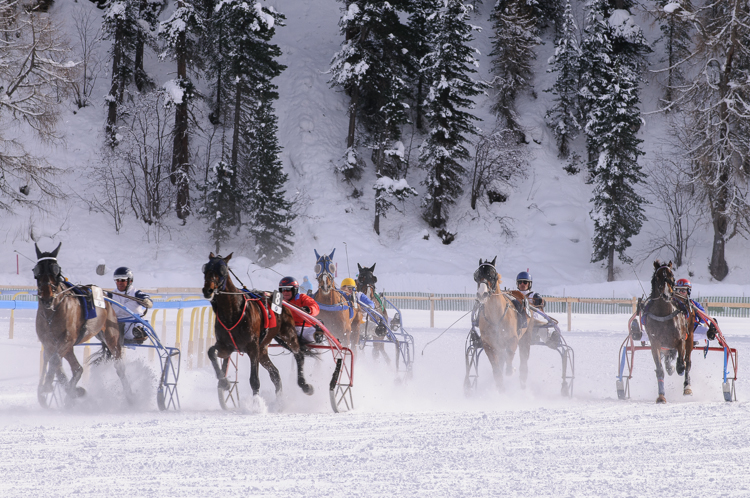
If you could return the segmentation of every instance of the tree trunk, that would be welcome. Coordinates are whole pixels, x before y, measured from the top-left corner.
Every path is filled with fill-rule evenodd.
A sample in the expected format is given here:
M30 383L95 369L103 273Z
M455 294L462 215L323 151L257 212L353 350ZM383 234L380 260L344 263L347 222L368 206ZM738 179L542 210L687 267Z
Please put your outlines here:
M350 148L354 146L355 133L358 98L359 90L356 85L352 90L352 94L350 107L349 111L350 113L349 126L347 138L347 148Z
M608 269L607 282L611 282L615 280L614 271L614 258L615 252L614 245L611 245L608 250L608 264L607 271Z
M118 107L122 100L124 82L121 79L120 69L122 58L124 32L122 28L119 24L115 32L115 38L113 44L113 49L112 78L110 91L108 95L108 110L106 130L110 143L114 145L116 141L116 135L117 115Z
M378 213L377 212L375 216L373 228L377 235L380 235L380 214Z
M726 235L729 223L727 216L725 215L728 193L726 188L722 187L719 191L716 199L712 208L712 213L714 233L714 238L712 248L712 254L709 268L711 276L719 281L723 280L727 275L729 271L725 256ZM722 183L726 182L726 172L721 177Z
M179 219L185 220L189 214L190 207L189 194L189 144L188 121L188 107L187 96L183 94L182 101L176 106L175 117L173 151L172 155L171 178L172 183L177 185L176 213ZM186 81L187 77L186 71L187 61L187 56L185 52L185 35L183 31L179 37L177 48L177 75L179 81Z
M424 95L423 97L424 77L421 71L418 78L417 89L416 116L416 125L417 129L422 130L423 128L423 103Z

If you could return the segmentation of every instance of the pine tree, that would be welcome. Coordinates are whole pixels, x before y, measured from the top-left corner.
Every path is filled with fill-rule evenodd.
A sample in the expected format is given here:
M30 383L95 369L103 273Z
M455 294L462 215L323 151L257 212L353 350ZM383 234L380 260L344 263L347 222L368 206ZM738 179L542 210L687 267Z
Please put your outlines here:
M550 60L551 68L547 71L557 73L557 78L552 88L547 91L555 95L553 107L546 114L547 124L553 129L558 148L558 158L568 158L570 153L569 143L580 132L578 96L580 72L579 66L580 50L578 43L578 29L572 14L570 0L567 0L561 24L560 35L556 42L555 54Z
M232 229L239 224L237 207L241 202L243 196L235 180L235 172L226 161L221 160L211 168L209 180L199 188L204 191L205 203L199 212L208 222L209 226L208 230L214 242L216 253L220 252L221 244L228 239Z
M423 130L423 107L426 89L425 74L421 69L421 60L432 50L429 41L430 35L434 30L433 22L439 5L439 0L412 0L407 3L406 9L409 14L406 41L412 61L407 68L414 85L415 121L417 129Z
M191 0L178 0L177 8L170 18L162 23L160 33L166 44L167 52L177 63L177 80L170 84L173 88L175 111L175 120L171 172L170 181L177 186L176 212L179 219L185 220L190 212L189 181L191 167L190 156L189 108L195 97L195 88L193 83L188 77L188 63L194 71L200 62L200 52L198 44L204 28L204 21L200 13L196 11Z
M666 65L667 78L665 84L665 92L663 100L663 108L668 111L672 108L675 98L675 94L679 89L686 82L684 64L690 57L692 44L692 25L689 17L681 15L682 13L692 11L691 0L682 0L678 5L672 0L658 0L655 14L660 21L660 28L666 54L662 60Z
M496 75L492 82L496 95L492 111L505 120L506 126L517 133L525 142L525 135L522 131L515 108L515 102L518 94L532 86L533 69L532 64L536 58L535 49L542 41L537 35L537 20L533 15L533 11L525 0L505 0L497 2L491 18L493 22L493 49L491 53L491 72Z
M612 9L608 0L593 0L589 5L586 32L581 49L582 88L581 95L585 103L585 131L587 138L589 180L594 186L593 208L590 214L595 224L594 249L591 262L607 260L608 281L614 281L614 255L616 251L621 261L630 262L624 251L631 245L630 238L639 233L645 218L642 205L645 201L633 188L644 179L637 159L644 153L640 148L642 141L636 136L642 122L639 109L638 85L641 79L640 73L643 63L643 54L649 51L641 32L623 12Z
M104 13L103 28L106 39L112 40L110 55L112 62L112 79L109 93L106 99L108 103L108 110L106 131L110 144L115 145L117 141L116 137L117 129L118 107L122 104L126 87L132 76L134 65L133 56L135 48L136 36L139 30L138 25L138 6L135 0L114 0Z
M341 50L335 54L331 62L331 85L343 87L351 95L349 128L347 138L347 148L352 149L355 145L355 137L358 117L370 133L370 138L364 142L373 150L372 159L377 169L382 168L385 160L385 152L400 136L400 126L408 122L406 98L408 94L407 69L410 58L406 49L407 30L400 21L397 3L380 0L351 2L339 24L346 39ZM349 175L356 175L357 171L350 171Z
M292 205L285 197L285 186L288 180L288 175L284 173L279 157L281 150L277 138L277 118L273 113L270 99L260 95L253 114L247 122L252 123L252 128L245 128L247 151L241 162L246 172L243 176L246 194L252 219L248 224L250 233L254 237L256 254L259 264L269 266L280 261L292 252L294 234L290 226L295 217L291 211Z
M157 50L156 31L159 24L158 17L162 13L166 6L166 0L139 0L138 5L138 20L137 24L138 30L136 33L134 61L134 80L138 91L151 90L154 86L153 80L149 77L144 68L144 50L147 45Z
M475 56L476 50L469 46L473 39L472 32L476 28L468 24L470 8L460 0L442 0L442 6L437 14L430 44L434 48L423 60L423 66L429 86L426 107L431 130L420 151L420 165L429 172L423 183L428 189L423 203L425 219L433 229L445 227L448 209L463 191L462 185L467 171L461 163L471 157L464 144L468 141L466 135L476 134L478 130L473 123L478 118L461 109L471 109L475 106L470 98L483 92L482 85L469 76L477 71L471 67L478 65Z

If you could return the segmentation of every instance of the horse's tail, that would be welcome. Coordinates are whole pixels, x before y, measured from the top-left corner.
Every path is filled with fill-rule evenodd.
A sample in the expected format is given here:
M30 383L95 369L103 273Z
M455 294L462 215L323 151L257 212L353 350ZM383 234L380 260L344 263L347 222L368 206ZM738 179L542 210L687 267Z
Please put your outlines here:
M98 365L104 361L108 361L112 359L113 355L107 346L102 341L101 349L93 354L87 359L86 364L89 365Z
M321 351L315 349L309 348L306 345L300 344L299 349L303 356L311 357L316 358L320 355ZM285 349L293 353L293 352L290 346L284 342L285 341L277 336L273 339Z

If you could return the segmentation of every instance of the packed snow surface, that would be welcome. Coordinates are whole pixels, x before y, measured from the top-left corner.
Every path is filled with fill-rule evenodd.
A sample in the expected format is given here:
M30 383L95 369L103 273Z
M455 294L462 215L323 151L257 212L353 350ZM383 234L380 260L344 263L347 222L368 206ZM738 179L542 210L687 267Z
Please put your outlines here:
M93 368L81 383L89 392L70 409L49 411L38 406L39 345L35 338L32 312L18 312L14 339L0 338L0 431L1 496L165 497L178 496L634 496L750 496L750 406L744 385L748 367L740 367L737 403L724 403L721 391L722 355L693 353L693 397L682 397L682 377L667 377L667 405L655 405L656 383L650 354L637 355L631 401L616 400L615 383L618 350L628 316L574 315L573 330L564 335L577 356L573 398L560 397L560 360L556 352L543 346L532 347L528 389L520 389L517 373L506 379L504 393L496 392L487 360L482 356L478 391L468 398L463 394L464 346L468 324L467 316L443 333L462 313L437 313L435 329L426 327L426 313L405 311L405 323L416 339L416 355L412 379L405 379L372 355L371 347L360 352L355 368L354 411L335 415L330 408L326 388L330 373L330 359L308 360L305 373L317 392L308 398L295 386L292 359L286 355L272 357L282 374L284 394L277 400L267 375L262 372L260 400L249 398L247 357L240 358L244 409L224 413L218 404L214 374L205 361L200 369L194 356L189 370L185 353L178 387L182 411L158 412L153 391L157 365L142 351L127 351L127 371L141 402L128 406L112 366ZM725 318L721 323L730 345L745 352L750 344L749 320Z

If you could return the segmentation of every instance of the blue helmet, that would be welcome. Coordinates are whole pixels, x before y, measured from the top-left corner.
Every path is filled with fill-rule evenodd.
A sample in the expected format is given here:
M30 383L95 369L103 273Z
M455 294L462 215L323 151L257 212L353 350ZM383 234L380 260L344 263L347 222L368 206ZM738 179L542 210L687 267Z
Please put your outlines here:
M522 271L517 275L516 280L517 285L522 282L527 282L529 285L529 290L531 290L532 284L533 279L530 273L526 271Z

